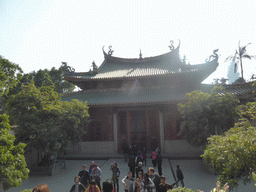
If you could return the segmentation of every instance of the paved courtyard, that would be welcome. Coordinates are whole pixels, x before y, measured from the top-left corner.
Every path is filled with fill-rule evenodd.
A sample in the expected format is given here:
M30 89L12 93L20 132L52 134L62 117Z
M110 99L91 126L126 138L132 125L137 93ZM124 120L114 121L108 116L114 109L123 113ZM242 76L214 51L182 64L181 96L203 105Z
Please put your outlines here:
M87 164L87 167L89 167L91 160L66 160L66 169L57 169L53 175L54 176L31 176L26 180L23 181L23 185L17 188L13 188L7 191L10 192L19 192L22 190L32 188L39 184L46 183L49 187L51 192L69 192L71 188L74 183L74 178L78 173L81 169L82 164ZM205 192L209 192L215 186L215 182L216 176L211 173L204 165L202 160L170 160L171 164L175 172L176 168L176 165L179 164L183 172L184 176L184 183L186 187L193 189L197 188ZM123 159L111 159L107 160L94 160L101 168L103 173L102 176L102 182L106 179L111 179L112 173L110 167L113 162L117 162L121 172L119 183L120 187L120 192L123 192L123 186L120 180L125 177L129 169L126 162L123 161ZM173 178L170 166L168 159L164 158L163 161L163 173L166 177L169 184L174 183L174 178ZM256 190L254 183L244 186L243 186L241 182L237 191L240 192L252 192ZM148 167L152 166L152 162L147 159L147 166L144 166L144 171L146 171Z

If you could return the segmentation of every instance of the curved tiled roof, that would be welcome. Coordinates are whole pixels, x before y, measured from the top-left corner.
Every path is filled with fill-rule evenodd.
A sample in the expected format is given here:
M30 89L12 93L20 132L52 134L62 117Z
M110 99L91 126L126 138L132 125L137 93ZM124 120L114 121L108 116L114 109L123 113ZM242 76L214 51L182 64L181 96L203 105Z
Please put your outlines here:
M116 57L106 54L103 49L103 52L105 59L101 66L98 68L97 74L89 73L69 73L65 75L65 79L69 81L86 81L99 80L123 78L135 78L164 75L187 74L196 72L203 73L204 78L199 82L201 82L206 78L213 72L215 71L218 65L218 60L217 58L209 62L203 64L193 65L187 65L180 60L179 53L179 46L172 51L158 56L139 59L129 59Z

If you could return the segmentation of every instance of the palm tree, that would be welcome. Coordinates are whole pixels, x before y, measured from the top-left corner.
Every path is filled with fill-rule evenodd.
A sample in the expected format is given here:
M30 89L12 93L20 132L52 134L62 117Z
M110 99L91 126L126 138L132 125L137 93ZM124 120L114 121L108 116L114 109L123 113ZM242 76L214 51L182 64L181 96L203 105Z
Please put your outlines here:
M236 73L238 64L240 64L241 70L241 78L244 79L243 74L243 67L242 60L243 58L247 58L250 59L255 57L256 56L251 56L247 54L246 49L247 46L251 44L252 43L249 43L246 45L242 47L240 46L240 42L239 40L238 47L238 51L237 49L234 56L230 56L226 58L225 63L227 60L231 60L236 61L234 71L234 73Z

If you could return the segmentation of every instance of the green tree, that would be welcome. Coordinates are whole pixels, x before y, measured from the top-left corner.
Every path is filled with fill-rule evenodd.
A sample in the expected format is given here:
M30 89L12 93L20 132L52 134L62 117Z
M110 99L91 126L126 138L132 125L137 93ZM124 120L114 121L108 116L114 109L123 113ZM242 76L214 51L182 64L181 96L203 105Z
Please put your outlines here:
M66 93L73 92L75 88L75 85L65 80L64 79L64 72L62 68L56 69L53 67L49 72L50 77L55 86L55 91L61 94Z
M9 123L8 117L6 114L2 114L1 116L0 114L0 171L0 182L2 182L3 190L8 190L8 189L13 187L17 187L22 184L22 179L27 179L29 171L26 167L27 167L25 160L24 153L24 149L26 145L23 143L19 143L15 145L14 146L15 136L10 134L10 129L11 127Z
M8 95L10 89L16 86L18 82L18 78L20 76L15 74L19 73L22 73L22 69L19 66L19 65L13 63L6 59L4 59L1 55L0 58L0 113L3 113L4 111L4 105L6 100L6 96Z
M89 120L88 108L86 104L77 100L73 100L70 102L62 102L58 93L53 90L53 87L48 86L44 86L37 88L33 83L22 87L22 91L15 95L11 96L7 103L7 110L10 115L17 126L14 130L17 140L27 144L27 149L30 150L34 147L39 152L44 154L42 164L51 164L50 157L57 154L61 151L64 151L71 143L73 144L79 141L81 136L85 133L84 126Z
M19 186L22 182L22 179L28 178L28 174L29 170L25 167L27 167L24 156L24 149L26 145L23 143L14 144L15 136L10 134L10 130L11 126L10 127L8 116L4 112L4 108L6 97L9 92L9 90L13 87L18 83L19 75L15 75L22 72L21 68L16 64L12 63L6 59L0 56L0 113L2 113L0 116L0 183L2 183L3 190L7 190L10 188Z
M208 145L202 156L205 162L215 173L219 175L218 178L222 184L228 182L231 189L238 187L238 181L243 179L244 185L252 180L252 172L255 172L256 166L256 131L255 127L256 123L256 103L249 103L246 105L242 105L238 107L238 113L240 117L239 121L235 124L236 125L224 134L225 135L211 136L208 140L209 144Z
M39 70L36 72L32 72L32 76L35 78L33 80L36 87L49 86L55 85L54 84L49 74L49 71L47 69L43 70L39 69L41 70Z
M9 95L7 96L6 100L12 95L14 95L18 93L22 90L22 85L26 85L32 83L37 87L48 86L53 86L55 91L61 94L72 92L74 91L75 87L75 85L65 80L64 79L64 73L62 68L56 69L53 67L50 71L47 69L42 70L38 70L37 72L34 71L30 73L24 74L18 74L19 79L19 83L9 91Z
M203 145L207 143L207 138L211 135L218 134L222 134L233 126L235 122L237 115L235 110L239 102L239 101L234 95L227 93L223 87L214 87L210 93L205 93L201 91L194 91L190 93L186 94L186 102L178 104L178 108L181 114L182 118L181 129L179 133L180 136L185 139L193 146L199 146Z
M235 67L235 71L234 71L236 74L237 67L240 63L241 75L242 80L244 80L243 71L243 64L242 62L244 58L250 59L256 56L248 55L246 50L247 46L251 44L252 43L248 43L247 45L241 47L240 44L240 40L238 44L238 49L236 51L234 56L231 56L227 57L225 61L230 60L236 61Z

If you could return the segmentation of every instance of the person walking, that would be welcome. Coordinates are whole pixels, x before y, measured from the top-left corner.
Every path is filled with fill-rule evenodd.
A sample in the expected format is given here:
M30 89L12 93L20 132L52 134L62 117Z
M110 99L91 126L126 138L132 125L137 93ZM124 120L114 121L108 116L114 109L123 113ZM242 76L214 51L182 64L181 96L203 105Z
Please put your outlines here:
M123 153L124 157L124 161L127 162L128 156L129 147L124 139L123 142L121 146L121 149Z
M151 156L152 160L153 167L156 168L157 161L156 157L156 153L157 152L153 151Z
M85 187L86 189L88 186L90 178L89 177L89 173L87 169L86 171L87 166L85 164L82 166L82 170L78 173L78 176L80 176L80 181Z
M134 188L135 181L133 177L132 178L132 173L130 170L127 175L128 176L125 176L122 180L123 185L124 183L124 191L127 192L133 192Z
M146 149L147 148L143 147L142 154L143 161L141 162L143 162L146 167L147 165L146 160L147 158L146 153Z
M135 158L132 154L129 158L128 165L130 169L130 172L132 172L132 177L136 176L135 175L135 169L136 165Z
M177 165L177 171L176 169L177 179L178 179L177 183L177 185L180 180L181 183L183 188L184 186L184 180L183 182L184 177L179 165Z
M117 165L117 163L114 163L112 164L110 169L112 170L112 179L114 186L114 188L115 192L119 192L119 181L120 171Z
M158 172L161 177L162 174L162 157L161 152L159 149L157 156L157 160Z

